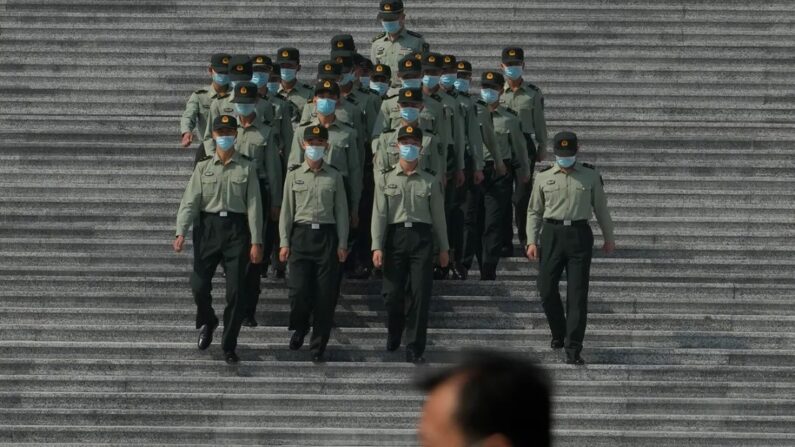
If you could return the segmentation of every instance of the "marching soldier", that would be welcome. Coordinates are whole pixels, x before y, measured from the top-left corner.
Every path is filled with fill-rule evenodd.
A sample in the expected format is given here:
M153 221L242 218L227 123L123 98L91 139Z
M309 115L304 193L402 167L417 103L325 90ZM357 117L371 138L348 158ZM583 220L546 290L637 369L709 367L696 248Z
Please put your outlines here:
M381 21L384 31L372 40L370 58L374 64L383 64L389 66L392 73L398 73L398 67L401 59L413 52L428 52L429 46L420 34L406 29L403 0L380 0L378 17ZM401 83L393 81L392 86L397 87Z
M523 80L524 52L520 47L507 47L502 52L502 68L507 82L500 102L506 107L516 112L519 118L524 136L527 144L531 176L534 170L535 162L543 159L547 143L547 132L544 111L544 99L541 90L536 86ZM532 182L532 178L526 183L516 182L513 197L513 202L515 209L515 220L520 243L522 247L526 246L525 236L526 232L526 210L530 199ZM508 237L512 252L513 229L509 220Z
M187 148L194 140L194 130L202 137L207 127L207 123L210 106L214 99L227 94L229 83L228 66L230 55L225 53L218 53L212 55L208 71L212 79L210 86L193 92L187 103L180 122L181 142L182 146ZM204 145L200 143L195 156L194 164L205 155Z
M377 64L374 67L370 82L370 89L380 97L382 102L386 99L390 87L392 74L389 65Z
M300 53L298 49L290 47L286 47L278 49L276 61L280 68L280 77L281 83L278 93L288 100L294 105L293 110L294 114L293 119L293 123L299 123L302 115L304 106L313 95L312 88L310 85L298 81L297 74L301 69L300 60Z
M312 323L312 334L310 344L313 361L322 361L332 327L341 263L345 262L347 256L348 218L347 198L342 175L334 168L324 161L329 144L329 132L326 127L315 125L303 128L301 148L305 161L301 164L291 166L286 178L280 223L281 244L280 258L283 263L289 260L290 274L288 280L291 310L290 314L289 329L294 330L289 346L292 351L301 347Z
M383 268L383 289L388 317L388 327L387 350L394 351L400 347L404 327L406 332L406 361L421 364L426 344L427 325L432 284L433 241L435 236L440 246L440 265L444 267L448 262L448 244L444 211L444 201L440 184L434 174L418 168L423 134L420 129L408 126L398 130L398 140L400 147L400 163L390 170L386 170L376 177L376 191L372 222L373 263L376 268Z
M216 149L214 155L206 157L197 164L182 198L177 217L176 236L173 247L177 253L184 248L185 236L190 226L197 217L202 222L199 248L194 250L194 262L191 285L197 309L196 328L200 330L198 346L201 350L207 349L210 345L219 322L211 303L212 278L219 263L223 260L226 270L226 306L223 317L224 323L222 346L226 363L233 364L240 361L236 353L237 340L247 303L247 295L244 283L246 266L249 262L256 264L263 260L262 229L263 211L257 172L254 164L235 150L235 139L238 128L236 118L224 114L213 121L212 126Z
M533 185L531 200L527 212L527 257L531 260L540 260L538 286L542 303L552 334L551 348L556 349L565 347L567 363L581 365L585 362L580 355L586 327L587 311L587 299L594 238L589 222L591 215L595 215L604 237L603 252L609 255L615 251L614 230L600 173L590 164L577 162L576 157L579 147L577 137L573 132L559 132L554 139L555 164L539 173ZM567 301L565 315L558 288L563 269L567 271Z

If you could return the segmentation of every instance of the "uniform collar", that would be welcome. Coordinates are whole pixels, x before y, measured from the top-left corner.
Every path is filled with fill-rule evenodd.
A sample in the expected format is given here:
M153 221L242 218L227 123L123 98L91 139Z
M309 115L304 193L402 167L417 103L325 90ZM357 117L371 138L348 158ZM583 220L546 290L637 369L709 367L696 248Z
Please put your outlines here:
M244 127L240 123L238 129L244 131L251 128L255 128L259 130L261 125L264 124L257 116L248 127Z
M312 169L309 165L307 161L305 160L302 164L302 172L306 173L312 171ZM325 171L327 163L324 161L321 165L319 171Z
M394 171L396 175L400 175L408 177L414 176L419 174L419 162L416 167L415 170L408 174L404 172L402 167L398 161L395 166Z
M527 81L523 79L522 82L517 89L516 92L522 92L526 89L527 83ZM514 93L514 92L511 88L508 82L506 80L504 91L504 93Z
M552 169L552 173L555 174L562 172L562 168L556 163L554 163ZM575 163L571 168L572 170L577 171L579 170L577 169L580 164L579 162L575 162Z
M408 30L407 29L405 24L397 35L394 40L391 40L390 37L389 33L386 33L385 38L384 36L385 41L391 41L396 42L398 41L405 36Z
M241 155L240 154L236 149L230 160L230 163L239 163ZM221 161L216 151L213 156L212 160L214 165Z
M215 99L221 96L222 95L227 95L229 92L227 86L227 90L223 93L216 91L213 85L213 83L211 83L208 88L207 90L212 98Z

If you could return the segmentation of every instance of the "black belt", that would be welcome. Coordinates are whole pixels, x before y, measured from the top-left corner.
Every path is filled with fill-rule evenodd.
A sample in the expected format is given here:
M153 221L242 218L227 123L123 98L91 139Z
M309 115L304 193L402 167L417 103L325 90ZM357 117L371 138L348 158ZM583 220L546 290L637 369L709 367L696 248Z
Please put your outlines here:
M554 225L567 226L581 226L588 225L589 220L562 220L550 219L544 218L544 222Z
M336 227L336 224L332 224L308 223L296 223L295 226L309 229L314 230L318 230L325 229L323 230L334 228Z
M401 223L397 223L391 224L388 226L395 228L430 228L431 224L419 222L403 222Z

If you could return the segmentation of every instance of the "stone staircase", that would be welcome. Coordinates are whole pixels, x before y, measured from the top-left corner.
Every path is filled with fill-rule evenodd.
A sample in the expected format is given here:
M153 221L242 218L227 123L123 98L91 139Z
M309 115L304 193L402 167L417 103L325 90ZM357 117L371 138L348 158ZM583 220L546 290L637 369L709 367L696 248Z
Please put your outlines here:
M329 0L316 2L197 0L0 0L0 335L0 445L46 444L101 445L414 445L417 415L423 398L409 384L417 368L384 351L384 311L376 281L346 281L326 365L312 365L306 352L288 351L286 286L269 279L262 301L259 328L242 330L239 368L224 365L218 346L197 353L188 280L192 256L170 252L175 212L191 169L192 152L178 148L178 116L190 91L205 85L208 54L221 50L273 53L278 46L294 44L303 50L303 80L310 80L334 33L351 32L363 52L378 29L375 1ZM554 378L556 446L795 446L795 215L795 47L795 4L789 1L675 0L441 2L413 0L408 2L411 28L423 33L434 49L465 57L479 69L495 67L503 44L520 44L528 50L528 76L545 90L550 135L563 128L576 129L583 142L583 158L602 169L617 229L619 253L595 258L584 368L569 367L548 346L548 330L535 289L536 267L519 257L502 262L498 283L448 282L435 284L428 357L433 364L448 362L464 346L488 346L532 355L542 360Z

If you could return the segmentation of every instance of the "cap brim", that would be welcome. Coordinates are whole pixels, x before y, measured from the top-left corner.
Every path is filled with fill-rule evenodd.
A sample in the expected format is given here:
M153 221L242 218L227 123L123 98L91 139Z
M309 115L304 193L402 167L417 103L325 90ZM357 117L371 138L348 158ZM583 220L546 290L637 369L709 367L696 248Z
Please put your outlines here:
M233 95L233 96L230 101L230 102L234 103L243 104L252 104L257 102L257 98L256 97L252 98L246 97L237 97Z
M481 86L481 88L490 88L498 90L502 89L503 85L497 83L491 82L487 82L483 83L482 81Z
M379 12L378 17L380 20L387 21L394 21L399 19L401 14L402 14L402 11L398 12Z
M212 130L215 131L226 129L235 130L237 129L237 126L233 126L230 124L223 124L221 125L216 127L215 125Z
M563 148L555 148L554 151L554 155L562 157L569 157L573 156L577 153L577 149Z
M211 67L216 73L221 74L228 74L228 66L224 65L211 65Z
M231 81L250 81L252 77L250 74L244 74L244 75L233 73L229 73L230 82Z
M318 79L322 80L337 81L340 75L330 74L318 74Z
M506 64L511 63L522 63L524 62L523 59L514 57L507 57L509 58L504 58L502 61L502 63Z

